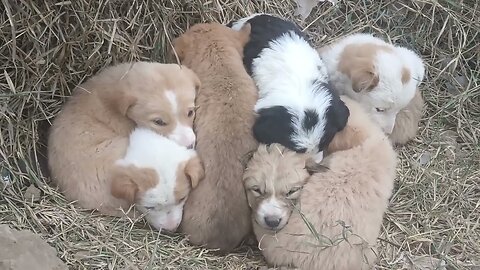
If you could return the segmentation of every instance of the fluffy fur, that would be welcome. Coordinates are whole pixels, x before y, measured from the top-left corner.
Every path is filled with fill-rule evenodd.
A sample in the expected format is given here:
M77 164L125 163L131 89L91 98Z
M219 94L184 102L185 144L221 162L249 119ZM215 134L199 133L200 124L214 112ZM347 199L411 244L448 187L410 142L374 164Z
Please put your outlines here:
M206 177L191 194L184 207L184 217L179 229L189 235L192 243L226 251L233 249L251 232L250 213L242 183L244 167L243 161L248 154L256 149L257 143L250 132L255 118L253 109L257 98L257 92L254 83L243 67L242 58L243 47L248 39L250 28L248 24L238 32L216 23L194 25L182 35L174 40L174 48L181 62L196 72L203 83L196 101L198 108L194 126L197 137L197 151L205 166Z
M195 150L188 149L165 137L160 135L149 129L137 128L130 135L128 148L124 157L117 161L110 175L112 186L112 193L115 197L126 200L135 205L140 212L145 213L145 217L150 224L159 230L165 229L169 231L175 231L179 225L182 218L184 204L191 189L196 187L205 174L200 160L197 156Z
M374 248L393 187L396 163L396 155L389 140L379 127L370 118L358 103L346 97L342 97L352 113L345 128L335 136L328 149L328 154L319 167L310 169L316 172L307 179L307 173L304 167L306 156L293 155L277 144L266 147L261 145L249 163L244 176L245 186L252 211L253 226L261 250L269 264L277 266L294 267L301 269L349 270L354 269L371 269L375 259ZM274 200L284 202L276 204L278 212L291 213L289 220L273 228L258 218L262 213L262 208ZM310 230L307 221L311 224Z
M252 25L250 40L244 48L244 63L247 69L252 76L259 90L259 99L255 106L255 110L258 114L253 130L254 135L259 142L264 144L279 143L294 151L318 154L317 160L321 160L322 152L337 132L343 129L348 118L349 112L345 105L331 89L325 67L316 50L312 47L303 33L294 23L266 14L256 14L229 24L234 29L238 29L247 22Z
M333 86L341 94L345 94L361 103L386 134L392 134L392 140L396 143L403 143L415 136L422 113L423 100L417 90L419 83L424 79L425 67L419 56L412 51L405 48L393 45L371 35L362 33L348 36L329 46L319 49L320 54L326 65ZM397 122L397 115L400 117Z
M49 166L53 182L59 187L68 200L76 201L82 207L88 209L96 209L105 214L114 215L123 215L122 211L127 211L131 204L128 200L115 198L111 193L111 182L107 177L115 161L123 157L128 145L128 137L136 126L150 129L183 145L192 145L195 138L192 130L194 101L199 82L197 76L188 68L172 64L138 62L123 64L107 68L75 89L72 96L55 119L49 134L48 152Z

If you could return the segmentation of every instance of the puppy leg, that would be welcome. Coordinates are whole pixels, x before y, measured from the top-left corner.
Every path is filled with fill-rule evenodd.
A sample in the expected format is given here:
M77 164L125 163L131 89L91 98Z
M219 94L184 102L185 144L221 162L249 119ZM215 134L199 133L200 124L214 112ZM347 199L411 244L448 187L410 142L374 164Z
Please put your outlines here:
M398 113L396 119L394 128L392 132L389 136L393 144L401 145L405 144L416 136L421 118L423 113L424 103L420 90L417 90L414 97L407 106Z

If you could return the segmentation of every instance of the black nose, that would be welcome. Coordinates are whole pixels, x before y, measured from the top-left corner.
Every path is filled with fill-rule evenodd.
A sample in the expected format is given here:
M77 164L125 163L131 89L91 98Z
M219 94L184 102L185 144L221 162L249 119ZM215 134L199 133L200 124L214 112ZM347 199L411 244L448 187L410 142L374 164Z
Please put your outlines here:
M281 218L275 217L265 217L264 219L267 226L269 226L271 228L275 228L280 224L281 220Z
M187 147L189 149L193 149L195 145L196 144L192 144Z

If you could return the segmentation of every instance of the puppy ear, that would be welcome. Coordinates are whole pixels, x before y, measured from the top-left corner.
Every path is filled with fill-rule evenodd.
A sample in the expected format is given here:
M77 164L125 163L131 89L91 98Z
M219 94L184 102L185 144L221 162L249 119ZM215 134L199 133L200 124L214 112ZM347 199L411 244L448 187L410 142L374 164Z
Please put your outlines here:
M411 77L411 73L409 69L405 67L402 68L401 80L403 85L404 85L410 81Z
M359 67L351 72L352 88L355 92L367 91L371 90L378 85L379 81L379 77L375 68L372 63L367 63L359 65Z
M133 180L128 172L126 167L118 166L113 168L110 176L111 182L111 193L114 197L125 200L132 204L135 203L135 198L138 191L139 190L137 184Z
M241 42L242 47L246 45L246 44L250 39L251 27L250 23L245 23L242 27L237 33L238 33L240 44Z
M205 177L205 173L203 165L199 157L195 156L195 157L191 158L187 163L184 170L185 174L191 183L192 188L195 188L201 180Z
M173 48L171 52L172 55L173 53L173 57L177 58L180 63L179 64L184 60L186 52L188 49L189 45L192 41L190 36L189 35L184 33L180 36L174 39L172 43L173 43Z
M116 96L117 101L115 102L118 110L119 111L121 115L126 116L128 112L129 109L137 102L137 98L128 94L124 92L121 94Z
M132 204L135 203L136 196L141 192L144 192L149 189L155 186L158 182L158 176L156 172L152 169L139 168L132 165L128 166L118 165L113 167L110 174L111 184L111 194L115 197L126 200Z

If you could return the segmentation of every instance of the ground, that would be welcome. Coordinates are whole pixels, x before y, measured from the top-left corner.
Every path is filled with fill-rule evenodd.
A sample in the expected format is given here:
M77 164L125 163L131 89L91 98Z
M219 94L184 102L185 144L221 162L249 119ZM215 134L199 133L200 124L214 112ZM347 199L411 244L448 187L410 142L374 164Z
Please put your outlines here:
M57 250L59 257L72 269L237 269L255 269L265 264L256 249L245 247L227 256L216 256L213 252L191 246L180 236L163 236L125 219L104 217L75 208L50 186L44 166L45 130L75 86L105 66L125 61L140 60L163 61L171 40L191 25L200 22L218 21L222 23L259 11L266 11L297 20L319 47L352 32L372 32L395 43L403 45L418 52L427 64L427 75L421 89L426 101L426 113L422 121L419 134L411 143L398 149L400 160L394 194L383 225L380 243L378 269L412 269L431 261L447 265L447 269L480 269L480 81L480 5L478 1L423 0L401 1L341 1L335 6L328 2L321 2L304 22L294 15L295 5L294 0L225 0L199 1L135 0L63 1L3 0L0 16L0 143L0 223L8 224L17 229L28 229L38 234Z

